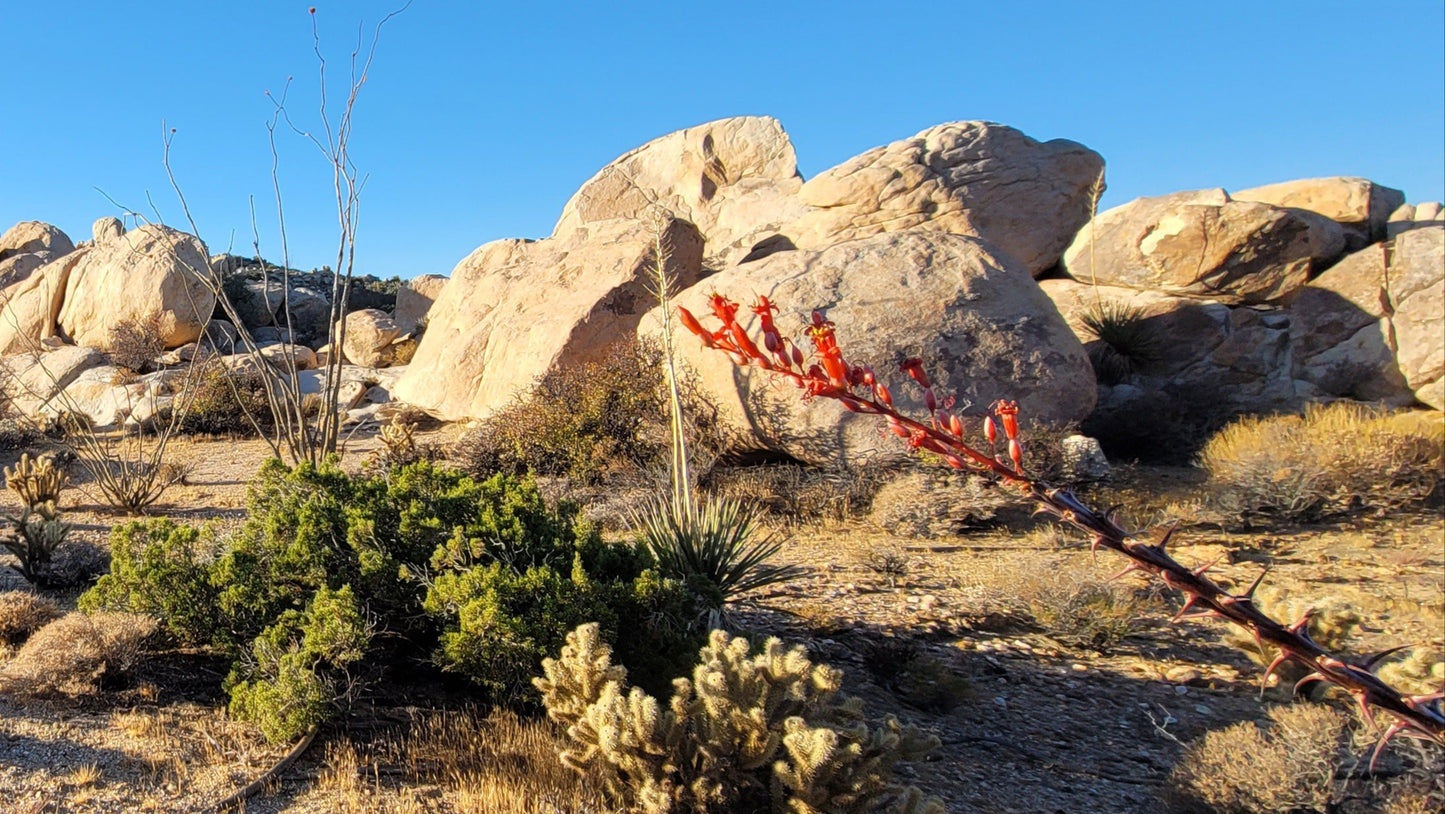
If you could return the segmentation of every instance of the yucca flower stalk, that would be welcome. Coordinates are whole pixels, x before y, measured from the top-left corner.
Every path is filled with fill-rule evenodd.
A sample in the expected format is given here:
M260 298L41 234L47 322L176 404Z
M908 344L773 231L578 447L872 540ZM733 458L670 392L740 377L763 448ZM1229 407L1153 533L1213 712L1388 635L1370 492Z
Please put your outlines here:
M693 491L679 378L675 360L671 300L672 282L666 268L670 252L662 223L658 223L653 250L653 287L661 308L661 327L664 367L668 389L671 447L669 466L671 493L656 495L631 516L632 525L640 530L644 541L663 573L682 580L710 610L710 627L720 627L720 611L731 600L745 591L798 578L803 573L798 567L770 565L766 562L779 552L784 541L762 532L760 510L741 501L709 495L702 499Z
M737 319L738 303L713 293L709 306L722 327L710 332L686 308L678 307L679 320L708 347L727 353L736 365L762 368L803 389L803 398L833 398L852 412L881 416L909 448L934 452L954 468L992 476L1036 502L1040 510L1088 533L1095 553L1101 548L1115 551L1130 560L1122 574L1142 569L1185 595L1185 604L1174 619L1205 617L1222 619L1248 630L1260 644L1279 652L1262 677L1264 684L1282 663L1293 660L1309 672L1295 687L1319 680L1342 688L1356 700L1366 721L1375 726L1375 709L1387 712L1391 721L1374 747L1370 766L1393 737L1401 734L1445 746L1445 716L1441 703L1445 693L1407 696L1379 679L1373 672L1382 659L1399 647L1352 663L1330 653L1309 637L1310 614L1290 625L1280 624L1260 610L1252 598L1264 574L1240 594L1226 590L1206 575L1213 563L1192 569L1181 564L1165 550L1177 524L1155 542L1146 541L1119 525L1112 511L1100 512L1084 504L1068 490L1051 487L1025 472L1015 401L995 401L982 426L991 451L976 448L965 441L963 420L948 405L939 402L920 359L906 359L900 367L923 391L923 402L929 414L923 421L902 414L894 406L891 393L869 365L851 363L841 354L833 324L819 311L814 311L806 333L813 344L812 363L797 345L779 334L772 316L778 309L763 296L752 309L759 319L763 348L759 348Z

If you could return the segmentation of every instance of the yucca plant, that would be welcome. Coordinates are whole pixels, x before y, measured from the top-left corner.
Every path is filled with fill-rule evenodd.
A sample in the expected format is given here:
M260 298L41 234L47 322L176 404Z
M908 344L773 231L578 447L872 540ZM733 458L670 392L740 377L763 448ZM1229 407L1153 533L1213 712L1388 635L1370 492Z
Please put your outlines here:
M726 603L745 591L798 578L801 568L766 564L783 546L781 538L763 532L760 521L762 513L758 506L735 499L716 496L699 497L693 489L679 380L673 354L673 328L670 298L671 281L666 270L669 250L661 223L655 228L653 287L661 307L661 329L664 366L668 388L671 432L670 491L653 497L631 519L665 576L683 582L713 612L712 627L719 621L717 614Z
M1098 339L1098 344L1090 343L1090 358L1097 376L1106 383L1124 382L1136 371L1159 357L1159 341L1143 309L1120 302L1100 300L1081 315L1080 319L1086 329Z
M783 541L775 535L762 532L760 508L735 499L710 495L700 500L679 501L660 496L648 502L633 520L663 574L683 581L713 609L719 609L738 595L749 590L798 578L803 571L795 566L771 565L767 562L781 550Z

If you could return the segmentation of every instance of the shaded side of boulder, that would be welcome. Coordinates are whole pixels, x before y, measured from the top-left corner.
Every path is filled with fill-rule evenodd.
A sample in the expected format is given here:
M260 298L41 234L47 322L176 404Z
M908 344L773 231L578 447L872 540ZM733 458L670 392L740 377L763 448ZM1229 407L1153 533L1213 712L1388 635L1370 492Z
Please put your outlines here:
M922 395L897 372L900 360L921 355L940 396L954 395L961 414L979 416L998 398L1016 399L1030 420L1059 424L1081 420L1094 407L1095 381L1084 350L1023 264L975 238L930 231L905 231L847 242L819 251L788 251L725 270L678 294L676 303L701 316L708 313L708 297L714 290L748 304L755 295L765 295L782 309L778 325L785 334L800 337L808 313L816 307L835 324L839 341L848 359L870 363L892 386L894 400L905 413L923 414ZM720 409L720 420L732 430L734 452L773 450L810 463L856 462L862 458L902 456L904 447L885 432L877 417L851 414L831 399L802 400L801 392L762 370L735 367L725 354L706 350L686 333L678 341L679 355L698 375L701 387ZM641 328L646 335L658 331L659 315L655 308ZM751 313L743 324L756 327Z
M55 335L57 321L63 304L69 278L74 268L84 260L90 250L82 249L65 255L30 271L0 291L0 356L36 350L41 341ZM21 255L18 257L30 257L38 255Z
M565 235L540 241L500 240L481 246L459 264L431 310L426 331L407 370L392 391L395 397L445 420L487 417L554 367L589 361L634 334L639 320L656 300L651 292L657 231L647 224L629 220L611 220L586 225ZM692 223L671 219L663 225L662 238L669 248L667 269L679 287L690 286L702 277L703 237Z
M446 276L427 274L412 278L397 292L396 307L392 317L403 333L413 333L426 318L431 307L449 280Z
M203 278L211 266L204 246L196 237L162 226L147 223L114 240L92 248L72 270L67 281L64 302L58 319L61 330L76 344L104 348L108 345L110 328L122 320L147 318L154 314L160 314L161 332L166 349L196 341L216 304L210 285Z

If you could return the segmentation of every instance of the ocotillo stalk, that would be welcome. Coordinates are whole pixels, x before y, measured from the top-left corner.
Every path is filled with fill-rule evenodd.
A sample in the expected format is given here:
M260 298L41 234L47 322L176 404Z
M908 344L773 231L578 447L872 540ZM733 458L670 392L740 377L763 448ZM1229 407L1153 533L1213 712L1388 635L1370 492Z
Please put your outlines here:
M1322 648L1308 635L1309 616L1284 626L1261 611L1252 599L1260 579L1242 593L1232 594L1207 577L1208 565L1190 570L1165 551L1173 529L1157 542L1144 542L1118 524L1110 512L1094 511L1066 489L1053 488L1029 475L1024 469L1016 402L996 401L983 427L993 453L977 449L963 439L963 422L948 403L940 403L920 359L907 359L900 368L922 389L927 420L908 418L894 407L891 392L868 365L849 363L839 347L833 324L816 310L806 331L813 344L815 362L809 364L802 351L778 332L772 316L778 309L763 296L752 309L759 318L763 349L758 347L737 319L739 305L715 293L709 303L722 328L709 332L694 315L679 306L680 321L708 347L727 353L736 365L760 367L803 388L805 399L823 397L838 400L848 411L882 416L909 448L927 450L941 456L951 467L992 475L1036 502L1042 510L1090 534L1093 551L1106 547L1131 561L1125 571L1144 570L1185 595L1185 603L1175 620L1193 615L1224 619L1251 632L1259 642L1277 648L1279 655L1265 672L1264 681L1285 661L1295 661L1310 670L1297 686L1318 680L1341 687L1356 699L1366 720L1374 725L1374 709L1385 710L1393 719L1374 749L1370 765L1394 736L1402 734L1445 746L1445 714L1441 708L1442 693L1408 696L1384 683L1371 671L1388 652L1352 664ZM1005 441L1000 455L998 440Z

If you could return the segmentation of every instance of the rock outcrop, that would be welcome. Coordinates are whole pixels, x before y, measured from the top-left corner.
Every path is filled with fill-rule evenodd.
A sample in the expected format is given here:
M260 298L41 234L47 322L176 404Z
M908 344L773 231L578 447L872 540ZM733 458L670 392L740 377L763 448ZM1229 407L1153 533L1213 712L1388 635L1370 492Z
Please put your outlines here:
M1213 299L1228 304L1285 303L1307 282L1313 270L1337 259L1346 247L1342 226L1313 213L1233 200L1223 189L1212 189L1139 199L1101 213L1081 230L1063 257L1068 275L1078 281Z
M83 261L91 250L82 248L36 268L14 282L8 283L0 293L0 356L36 350L43 339L55 336L57 319L63 305L68 281L73 269Z
M636 148L613 161L582 185L565 206L552 235L559 238L586 224L615 219L644 219L655 206L670 216L693 223L704 237L709 266L722 267L738 261L759 241L775 234L779 226L802 215L806 208L796 195L803 181L797 172L795 150L779 122L771 117L737 117L711 122L669 134Z
M1395 340L1398 365L1417 400L1438 410L1445 410L1445 315L1445 224L1436 227L1415 229L1399 234L1394 241L1390 270L1389 297L1392 312L1390 321Z
M954 394L963 415L980 415L998 398L1016 399L1030 419L1054 424L1080 420L1093 409L1095 379L1082 347L1022 263L975 238L930 231L912 230L850 241L818 251L786 251L722 271L678 295L676 302L699 315L708 313L707 298L714 289L740 300L763 294L785 309L818 308L836 325L840 343L849 357L868 361L895 383L893 399L906 412L922 411L921 395L892 372L905 357L922 356L940 394ZM719 407L721 420L733 430L735 450L772 450L815 463L902 454L895 439L882 437L876 418L851 414L830 399L803 400L796 389L757 369L740 369L684 332L677 341L683 361L698 373L701 387ZM781 330L798 335L805 314L793 312L779 316ZM659 317L655 310L643 324L643 333L656 331Z
M47 252L53 257L64 255L74 250L75 246L69 237L57 227L38 221L25 221L16 224L0 236L0 260L19 254Z
M1386 222L1394 211L1405 202L1404 193L1358 177L1328 177L1295 180L1238 191L1231 194L1232 200L1265 203L1276 207L1305 210L1324 216L1344 227L1348 251L1353 251L1386 238Z
M440 275L428 274L412 278L397 292L396 305L392 317L403 333L409 334L415 332L425 319L431 307L447 283L449 278Z
M980 237L1021 262L1036 276L1056 265L1078 229L1089 220L1093 186L1102 180L1103 158L1073 141L1057 140L1041 143L1008 126L978 121L937 125L909 138L870 150L803 183L798 197L811 208L800 219L779 229L797 248L820 249L836 243L882 233L919 229Z
M641 315L656 302L649 289L654 270L654 228L634 220L611 220L587 224L565 235L540 241L498 240L478 248L458 265L429 315L427 331L407 371L392 391L397 397L446 420L487 417L553 367L585 361L633 335ZM666 268L680 287L695 284L702 276L703 237L691 223L669 219L661 232L670 251Z
M377 309L365 309L348 313L345 318L343 352L346 359L353 364L368 367L380 367L389 365L387 354L388 349L401 333L401 329L389 315Z
M92 225L92 243L98 245L119 237L125 233L125 228L121 220L112 216L98 218Z
M167 348L174 348L196 340L215 307L215 299L209 285L200 276L210 268L204 245L196 237L157 225L149 224L140 226L112 241L92 247L69 273L58 321L61 331L78 345L107 348L110 328L122 320L160 315L162 338Z

